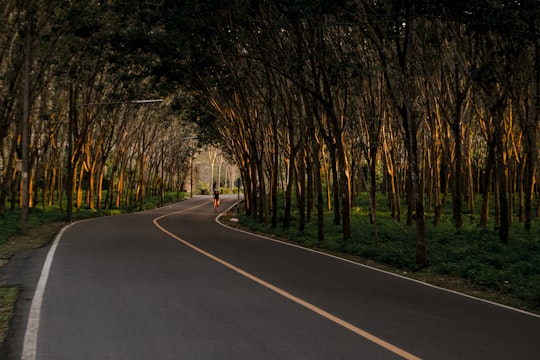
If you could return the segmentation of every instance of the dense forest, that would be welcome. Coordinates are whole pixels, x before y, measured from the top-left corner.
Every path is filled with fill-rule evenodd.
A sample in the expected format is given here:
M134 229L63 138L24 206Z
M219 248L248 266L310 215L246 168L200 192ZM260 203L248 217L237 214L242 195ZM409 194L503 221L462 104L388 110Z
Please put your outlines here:
M289 228L293 215L300 232L308 222L317 222L319 242L325 239L325 213L333 213L333 223L341 227L344 241L350 239L352 209L358 196L368 196L370 221L377 242L377 194L384 194L393 218L416 228L416 264L426 264L426 212L432 212L435 226L441 219L443 205L451 202L455 229L462 228L466 214L474 214L479 227L487 227L490 215L502 244L511 242L510 225L519 221L532 237L540 234L534 219L540 216L539 161L540 85L540 2L533 0L428 1L424 0L250 0L156 0L136 1L0 0L2 15L0 22L0 134L1 143L0 214L15 209L58 203L67 195L67 211L73 207L114 207L143 197L145 189L174 189L186 175L191 154L203 143L216 143L240 169L245 194L247 215L276 227Z

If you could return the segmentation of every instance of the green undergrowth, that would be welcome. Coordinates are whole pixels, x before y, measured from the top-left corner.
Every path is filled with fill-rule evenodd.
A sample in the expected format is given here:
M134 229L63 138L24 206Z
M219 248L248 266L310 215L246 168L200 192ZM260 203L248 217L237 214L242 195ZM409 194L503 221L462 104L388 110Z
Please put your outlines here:
M59 205L48 206L44 207L40 205L30 208L28 218L28 226L30 229L41 225L66 221L66 204L61 209ZM140 210L140 203L134 201L130 204L132 205L109 209L90 209L84 206L78 209L74 208L72 214L72 220L75 221L89 218L126 213L135 212ZM17 208L13 210L7 210L3 216L0 216L0 245L4 243L8 238L21 232L21 210ZM144 201L142 208L146 210L158 207L160 202L158 196L147 196ZM165 194L163 203L166 204L175 202L179 200L177 192L169 192ZM188 194L180 193L180 200Z
M4 340L9 330L9 323L12 315L12 311L16 301L19 293L19 289L14 287L0 287L0 339Z
M369 222L369 207L366 199L361 199L356 203L351 216L352 238L344 241L341 226L333 224L333 213L325 214L324 234L326 239L322 242L318 241L315 214L302 233L298 231L298 221L293 220L289 229L282 229L282 217L276 229L244 215L239 216L241 225L258 232L271 234L308 247L320 249L325 251L364 258L392 267L402 272L417 274L444 275L461 278L475 286L511 299L511 305L535 312L540 311L540 220L534 219L532 232L528 234L524 231L522 224L514 222L511 227L509 244L502 244L491 222L486 228L479 227L475 218L469 215L465 219L463 227L457 231L453 223L450 204L444 208L443 218L437 226L433 226L433 216L429 211L426 215L426 249L428 264L424 267L417 266L415 262L416 254L416 242L415 225L406 225L405 221L397 221L391 218L390 213L384 210L385 198L378 198L377 225L378 241L375 236L375 227Z

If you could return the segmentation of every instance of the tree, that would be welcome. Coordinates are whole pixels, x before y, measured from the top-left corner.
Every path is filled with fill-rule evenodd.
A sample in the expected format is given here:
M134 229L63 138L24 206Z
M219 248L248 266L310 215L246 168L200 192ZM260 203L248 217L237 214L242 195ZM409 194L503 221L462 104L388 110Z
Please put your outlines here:
M359 20L365 33L375 48L383 68L387 92L396 106L400 118L407 147L410 194L414 202L416 225L416 263L423 267L426 263L424 194L422 183L422 173L420 172L419 135L421 120L418 115L420 111L416 106L415 98L418 94L415 76L416 72L413 45L416 41L416 26L418 21L415 6L410 2L383 4L373 4L361 3L361 12Z

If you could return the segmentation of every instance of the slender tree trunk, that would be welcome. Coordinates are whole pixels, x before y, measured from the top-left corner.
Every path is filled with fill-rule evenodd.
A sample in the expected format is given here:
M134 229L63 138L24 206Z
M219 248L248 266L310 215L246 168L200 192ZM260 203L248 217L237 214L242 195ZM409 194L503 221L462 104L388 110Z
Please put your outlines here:
M314 200L314 192L313 167L312 158L309 154L307 147L306 149L306 172L305 170L306 176L306 222L311 224L312 220L312 215Z
M475 198L476 194L475 189L475 182L473 166L471 152L472 154L471 146L469 146L467 152L467 158L468 190L468 208L470 215L470 219L472 220L474 216L475 208Z
M74 175L73 142L74 127L76 123L77 112L76 105L76 101L77 97L75 84L70 84L69 94L70 94L68 128L67 134L68 138L67 159L67 178L65 186L67 199L66 212L67 221L72 222L73 202Z
M46 203L49 207L50 206L54 205L54 195L56 187L57 169L56 165L54 164L53 163L51 170L49 185L49 189L48 196L46 199Z
M386 171L387 171L388 182L390 186L390 190L388 195L390 210L391 208L391 217L396 220L400 222L400 199L398 181L397 177L398 175L394 161L394 157L392 155L392 151L389 147L388 143L393 143L393 138L392 133L390 128L387 136L383 136L383 146L385 158Z
M81 208L83 204L83 194L84 176L85 172L84 167L84 160L80 160L78 164L76 164L75 169L79 168L79 175L78 173L79 179L77 185L77 194L76 199L77 197L76 206L77 210L81 209Z
M274 121L274 132L273 141L274 143L272 161L271 184L270 204L271 208L271 228L276 228L278 220L278 188L279 166L279 145L277 131L278 131L277 126Z
M433 166L434 166L433 173L433 183L432 183L434 198L434 226L438 226L442 218L442 201L440 193L440 157L437 149L432 151L434 159Z
M114 192L114 188L116 180L116 173L117 169L116 165L113 165L111 172L110 179L109 177L107 192L104 201L104 208L107 209L111 209L113 204Z
M350 187L348 163L344 148L343 147L343 139L339 140L341 141L337 141L338 145L336 151L338 156L339 178L339 191L341 198L341 208L342 226L343 236L344 240L349 240L352 236L351 232L350 215L351 210L350 205L351 201L350 196Z
M268 224L268 213L266 203L266 188L264 176L264 171L263 164L262 160L258 160L257 163L258 185L259 207L259 221L264 224Z
M97 176L96 172L97 168L97 160L94 160L91 165L89 173L89 183L87 191L87 198L88 198L87 202L89 207L89 209L94 210L95 208L95 202L94 198L95 190L96 187L95 184Z
M116 198L115 201L115 207L120 207L122 196L123 195L124 179L125 166L121 165L118 177L117 188Z
M415 217L414 210L414 192L412 182L411 168L410 164L409 164L406 170L406 193L407 213L407 217L406 224L410 226L411 225L412 225Z
M21 137L22 160L21 183L21 198L22 202L21 231L24 235L28 233L28 219L29 203L30 199L29 194L30 189L29 182L29 152L30 130L31 82L32 61L31 50L32 52L33 11L30 7L30 2L27 2L26 7L27 18L26 19L25 42L23 80L22 118Z
M305 107L306 118L308 121L308 135L310 140L307 142L312 144L311 151L307 156L311 156L313 165L312 168L315 192L316 194L317 230L317 238L319 243L323 243L325 239L324 228L324 201L322 171L326 174L326 178L328 182L328 174L323 147L315 129L315 120L318 115L318 108L314 102L312 107ZM330 197L326 197L329 204L330 202ZM323 160L323 164L321 164L321 157ZM328 190L326 193L329 196Z
M251 200L250 205L253 219L257 219L259 213L258 212L259 209L258 206L260 200L259 197L259 190L257 172L257 165L254 160L250 165L250 184Z
M463 181L462 146L462 138L461 113L461 105L459 101L457 101L454 122L452 128L454 135L455 145L454 180L454 192L452 195L452 203L454 223L457 229L461 229L463 224ZM458 82L458 77L456 72L456 82ZM458 91L457 85L456 83L456 91Z
M324 151L325 150L321 150L321 154L323 161L324 177L325 181L326 197L327 210L328 212L332 211L332 190L330 178L330 173L329 169L326 155Z
M425 233L425 220L424 197L424 193L422 190L422 180L417 178L419 175L417 159L415 159L412 164L411 178L413 185L413 192L415 200L416 218L416 264L422 266L426 266L426 256ZM413 139L413 151L417 151L417 141Z
M369 190L370 208L370 221L373 226L374 236L374 241L377 246L379 242L379 238L377 222L377 217L376 194L376 183L377 161L377 147L373 146L370 150L370 159L368 159L369 164L370 168L370 186Z
M430 152L432 161L431 178L432 176L431 187L433 195L433 199L434 217L433 222L434 226L438 226L440 221L442 218L442 209L441 188L441 180L440 182L441 174L441 150L442 144L440 132L441 121L438 109L437 112L436 122L431 126L432 142L433 146Z
M484 178L482 192L482 203L480 215L480 227L484 228L487 227L487 224L489 216L489 208L490 188L492 183L491 179L492 177L493 167L495 160L495 152L494 145L490 142L488 145L488 154L486 163L485 172L483 178Z
M42 208L44 211L47 204L47 200L50 189L50 177L51 173L49 168L51 165L50 160L44 164L43 175L43 186L41 190L41 198Z
M285 207L284 212L283 229L289 229L291 220L291 205L293 185L294 185L295 173L293 159L289 159L288 170L288 179L285 192Z
M144 177L145 171L145 165L144 161L145 153L145 141L146 139L145 134L143 131L142 138L142 143L140 151L140 170L138 186L137 193L137 198L139 201L139 211L143 211L145 192L145 181Z
M406 139L408 146L409 164L410 188L415 210L416 232L416 264L422 266L426 265L425 225L424 193L419 169L418 158L418 144L416 119L413 119L408 106L400 108L400 112L406 129Z
M332 181L331 183L332 187L334 216L334 225L341 225L340 200L340 193L339 178L338 167L336 157L336 151L334 146L329 147L331 160Z
M525 193L524 216L524 228L527 233L530 233L532 228L532 204L535 190L538 158L538 146L537 142L538 132L536 124L540 123L540 40L537 39L535 46L535 62L534 66L535 72L534 107L534 111L531 115L527 114L526 119L528 125L525 134L526 154L527 152L526 168L524 174L524 189ZM538 217L540 212L540 197L537 201L538 204L536 217Z
M316 205L317 211L317 236L320 243L324 242L325 235L324 234L324 203L322 183L321 170L321 166L320 162L319 157L321 153L321 148L316 140L314 143L313 155L314 169L313 168L317 201Z
M98 180L97 191L97 209L102 209L103 203L102 204L103 198L103 187L104 173L103 164L100 163L98 167L98 172L97 176Z
M278 220L278 186L279 164L279 157L277 154L273 156L273 160L272 164L273 168L271 174L270 185L271 183L270 196L271 220L271 228L276 228ZM273 150L276 151L277 149Z
M14 167L15 157L17 146L17 137L13 136L11 143L11 147L8 159L6 171L6 176L2 180L0 184L0 217L5 214L7 197L10 193L13 197L14 191L9 189L13 189L13 185L16 179L16 170ZM14 204L12 199L11 206ZM12 172L8 169L13 169Z
M500 224L499 231L499 238L502 243L506 244L509 240L509 232L510 220L508 194L508 167L506 150L502 147L503 139L501 138L499 143L501 147L497 153L497 177L499 185L498 187L499 193Z
M299 224L299 232L302 233L305 231L305 201L306 197L305 170L304 155L304 151L298 151L298 158L294 162L296 168L295 171L297 175L296 187L299 216L298 218Z

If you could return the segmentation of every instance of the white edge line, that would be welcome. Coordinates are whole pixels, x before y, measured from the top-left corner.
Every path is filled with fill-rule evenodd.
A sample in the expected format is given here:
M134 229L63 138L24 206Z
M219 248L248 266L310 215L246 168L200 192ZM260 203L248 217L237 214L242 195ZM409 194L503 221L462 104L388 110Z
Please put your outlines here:
M235 203L218 215L215 219L216 223L232 230L247 234L284 245L300 249L329 257L355 265L396 277L423 285L429 287L462 296L468 298L486 303L517 312L534 317L540 318L540 315L520 309L470 295L453 290L434 285L426 282L411 278L398 274L380 269L331 254L321 251L309 248L296 244L283 241L273 238L233 227L219 221L219 218L226 214L231 209L239 203Z
M70 224L61 229L61 231L56 236L49 250L42 268L41 274L36 287L31 304L24 339L21 360L33 360L36 358L37 342L37 338L39 327L41 307L44 293L53 259L58 244L64 232L71 224Z
M21 360L36 360L37 339L39 328L41 310L43 297L53 259L59 242L66 229L76 223L71 223L62 228L55 238L47 254L32 300L29 313L24 337ZM175 205L176 204L170 204L164 207L169 207ZM131 213L132 214L144 213L145 211L141 212ZM93 220L94 218L82 220L83 221ZM119 216L117 215L109 215L112 216Z

